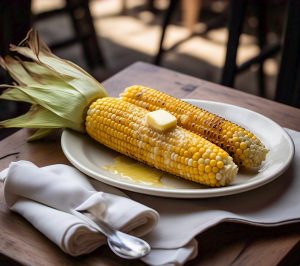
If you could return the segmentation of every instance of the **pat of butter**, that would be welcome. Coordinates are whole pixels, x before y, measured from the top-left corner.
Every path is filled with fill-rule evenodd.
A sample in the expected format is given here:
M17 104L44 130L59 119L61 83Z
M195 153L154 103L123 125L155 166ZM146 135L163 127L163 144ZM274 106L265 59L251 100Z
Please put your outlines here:
M176 127L177 123L176 117L164 110L156 110L158 111L149 112L146 116L146 120L148 125L152 128L158 131L163 132L167 131Z

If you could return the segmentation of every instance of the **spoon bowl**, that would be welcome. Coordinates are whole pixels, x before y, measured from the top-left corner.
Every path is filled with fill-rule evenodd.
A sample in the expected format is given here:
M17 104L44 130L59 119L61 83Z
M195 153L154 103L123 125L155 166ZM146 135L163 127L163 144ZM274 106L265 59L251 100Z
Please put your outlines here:
M109 246L114 253L120 257L126 259L138 259L148 254L151 250L150 245L145 241L139 238L125 233L117 230L113 228L108 224L102 220L97 218L91 213L87 211L76 211L76 216L82 219L94 228L105 235L107 237L107 241Z
M109 246L114 253L119 256L126 259L137 259L143 257L149 253L151 249L149 244L143 240L139 238L126 234L120 231L115 231L115 233L109 237L108 237L107 241Z

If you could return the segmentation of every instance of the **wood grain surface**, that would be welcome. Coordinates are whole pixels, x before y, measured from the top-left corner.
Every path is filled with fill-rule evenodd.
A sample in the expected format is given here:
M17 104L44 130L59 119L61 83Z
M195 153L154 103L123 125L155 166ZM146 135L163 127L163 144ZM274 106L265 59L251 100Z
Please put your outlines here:
M199 246L199 256L186 265L269 265L299 263L300 245L300 231L299 224L289 225L273 228L262 228L237 224L223 223L210 229L198 236ZM106 88L112 96L116 96L128 86L138 84L149 86L166 92L177 97L219 101L244 107L260 113L272 119L282 126L300 131L300 110L218 85L144 63L135 63L103 83ZM29 265L144 265L139 261L125 261L118 258L111 253L107 247L102 247L90 254L74 258L65 254L49 240L41 234L20 216L8 210L3 197L3 185L0 183L0 253L0 263L15 265L19 263ZM0 170L6 168L11 161L23 159L31 161L39 166L60 163L70 164L61 150L59 133L44 140L33 143L27 143L26 138L30 133L26 130L21 130L0 142Z

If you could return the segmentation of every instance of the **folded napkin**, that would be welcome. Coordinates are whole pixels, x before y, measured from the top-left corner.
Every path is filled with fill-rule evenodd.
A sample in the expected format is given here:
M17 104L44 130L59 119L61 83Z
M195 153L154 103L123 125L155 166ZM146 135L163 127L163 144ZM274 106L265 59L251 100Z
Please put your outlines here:
M127 191L126 195L136 202L146 205L158 211L160 216L157 226L144 238L152 247L151 253L142 259L146 263L152 265L181 265L196 256L198 248L195 236L209 228L224 221L251 224L259 226L276 226L300 221L300 141L300 133L291 130L287 130L294 142L296 147L295 156L288 170L274 181L257 189L236 195L205 199L171 199L155 197ZM74 217L68 213L60 211L32 201L19 198L11 208L21 214L64 250L66 250L65 246L76 245L77 249L85 245L79 236L76 240L63 241L71 238L76 230L78 235L83 236L88 234L93 235L85 238L96 244L98 235L80 221L72 222ZM96 190L121 195L120 191L95 180L91 179L90 181ZM34 216L38 213L50 217L55 217L50 210L56 213L57 221L51 221L51 226L46 216L42 221L40 215ZM51 169L57 166L50 166L41 169ZM57 227L55 233L50 228ZM78 254L89 252L86 248L83 252ZM10 197L5 196L9 203ZM36 205L43 209L39 211ZM116 222L117 219L112 221L112 225ZM74 173L80 174L73 169ZM48 228L52 233L47 232ZM68 167L69 171L73 168Z
M116 228L137 236L142 236L150 232L156 226L158 219L158 213L152 209L149 208L124 196L118 196L121 192L110 187L102 185L108 192L97 192L84 175L74 168L66 165L55 165L39 168L30 162L24 161L18 161L10 164L9 168L0 173L0 180L4 181L4 195L6 203L10 209L21 214L41 232L60 247L65 252L74 256L89 253L106 242L106 238L100 233L92 227L76 216L77 211L86 210L90 210L100 218L104 220L109 224Z

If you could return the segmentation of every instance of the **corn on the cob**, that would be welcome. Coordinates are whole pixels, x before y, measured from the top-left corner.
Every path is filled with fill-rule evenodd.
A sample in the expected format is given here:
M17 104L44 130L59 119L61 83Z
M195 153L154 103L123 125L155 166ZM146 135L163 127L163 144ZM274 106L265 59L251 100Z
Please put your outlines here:
M142 86L131 86L124 91L121 95L123 100L144 108L150 111L161 109L164 109L173 114L177 119L179 125L202 136L227 151L233 158L234 162L241 166L248 168L259 167L265 158L268 151L259 139L254 134L235 124L209 112L178 99L157 90Z
M225 151L201 137L189 131L177 126L176 128L170 131L162 133L154 130L146 124L146 120L147 110L127 102L115 98L106 97L97 100L90 105L86 119L86 129L88 134L93 138L103 144L115 150L149 165L192 181L214 187L224 186L230 183L233 179L237 172L237 167L233 162L231 157Z

